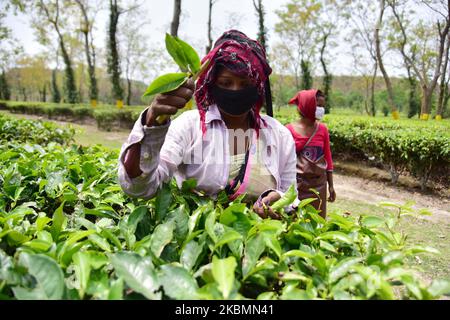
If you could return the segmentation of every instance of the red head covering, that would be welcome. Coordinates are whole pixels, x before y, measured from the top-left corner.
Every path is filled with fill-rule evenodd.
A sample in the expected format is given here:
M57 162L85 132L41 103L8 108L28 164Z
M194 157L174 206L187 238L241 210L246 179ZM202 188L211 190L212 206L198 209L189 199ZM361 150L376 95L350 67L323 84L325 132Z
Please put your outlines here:
M293 104L297 105L298 109L302 116L315 122L315 114L317 105L316 96L318 90L312 89L310 90L303 90L298 92L289 102L289 104Z
M208 87L214 83L216 66L220 65L224 66L240 76L245 76L249 77L258 90L260 98L252 109L255 122L254 125L257 131L260 127L260 117L259 112L264 100L265 90L265 82L272 71L267 61L264 48L256 41L249 38L242 32L235 30L231 30L224 33L216 42L214 48L202 60L202 64L209 59L210 63L208 67L199 77L197 83L195 94L195 99L200 115L201 124L203 133L206 133L205 115L210 105L215 103Z

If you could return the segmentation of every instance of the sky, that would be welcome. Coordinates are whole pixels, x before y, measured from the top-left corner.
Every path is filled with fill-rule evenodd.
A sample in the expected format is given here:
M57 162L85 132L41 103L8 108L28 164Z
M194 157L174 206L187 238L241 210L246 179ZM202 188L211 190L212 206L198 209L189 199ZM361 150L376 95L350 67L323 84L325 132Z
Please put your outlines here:
M213 39L215 39L228 29L235 28L245 33L252 38L256 38L258 30L257 18L252 0L216 0L213 10ZM199 53L204 54L207 38L208 0L182 0L182 16L179 28L179 37L192 44ZM164 46L164 34L169 31L173 12L173 0L143 0L143 7L146 11L145 19L148 23L143 31L150 47L154 46L160 48ZM30 27L29 18L26 14L20 14L16 17L11 14L6 18L6 23L13 31L14 36L21 42L26 52L31 55L41 52L43 48L36 41L33 29ZM353 69L353 60L345 43L341 39L339 47L333 50L331 61L331 72L338 75L355 73ZM275 10L282 8L289 0L263 0L266 12L265 23L268 30L269 48L280 40L274 32L274 27L278 20ZM96 21L97 29L94 36L97 47L105 47L108 18L108 10L104 9L99 12ZM387 59L386 64L388 70L395 75L400 75L404 72L396 66L400 63L395 59ZM106 9L108 1L103 1ZM316 73L321 73L318 66ZM126 23L125 20L118 23Z

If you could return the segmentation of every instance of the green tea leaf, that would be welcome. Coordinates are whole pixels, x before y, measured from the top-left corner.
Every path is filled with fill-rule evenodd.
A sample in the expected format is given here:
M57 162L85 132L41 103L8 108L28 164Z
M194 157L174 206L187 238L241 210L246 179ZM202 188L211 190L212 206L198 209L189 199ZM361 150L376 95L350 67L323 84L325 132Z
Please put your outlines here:
M258 260L260 256L263 252L265 248L265 240L263 235L257 234L246 241L244 251L244 256L242 262L242 272L245 280L246 277L253 268Z
M311 253L300 250L290 250L282 255L282 257L283 259L287 257L292 257L307 258L309 259L313 257L313 256Z
M172 202L172 195L170 189L170 185L168 184L163 184L159 190L158 189L157 195L155 201L156 219L159 221L163 221Z
M220 259L214 256L212 262L212 273L214 278L218 285L219 289L222 293L224 299L228 299L232 289L235 278L234 274L237 264L235 258L232 256L225 259Z
M193 299L197 299L198 296L197 293L198 286L196 282L186 269L176 266L169 264L161 266L160 281L163 287L165 294L174 299L180 300Z
M383 218L375 216L364 216L362 219L362 223L365 227L372 228L380 227L380 226L384 225L385 221Z
M187 81L188 77L188 73L169 73L159 77L152 82L147 89L143 95L143 97L150 96L160 93L165 93L173 91L177 89L181 86Z
M185 247L183 248L180 259L181 264L190 272L195 265L197 261L203 250L203 245L201 245L194 240L191 240L191 241L187 243Z
M142 294L149 299L159 299L160 295L154 292L159 289L159 283L152 263L149 257L144 258L135 253L123 251L115 254L111 256L111 262L118 276L124 279L128 286L133 289L133 290Z
M362 261L362 259L360 258L346 258L338 263L337 265L333 266L330 270L329 279L330 283L334 283L335 282L342 277L356 264Z
M145 216L145 215L149 214L147 206L140 206L136 208L135 208L128 218L128 227L130 228L130 232L133 233L135 232L137 227L139 223Z
M60 232L64 229L64 225L67 223L67 219L64 214L63 209L64 205L64 201L56 210L53 215L52 221L53 219L53 221L50 232L51 232L54 241L57 243Z
M188 70L188 63L187 59L185 55L185 52L181 46L180 42L178 42L176 37L173 36L168 33L166 33L165 40L166 49L171 56L183 72L187 72Z
M156 227L152 235L151 236L150 248L153 253L156 257L160 257L161 254L165 246L171 242L173 237L174 224L173 222L169 222L167 223L161 224Z
M90 255L84 252L78 252L73 255L74 268L75 272L75 273L80 284L80 288L79 293L80 293L80 297L83 298L87 288L90 275L91 268L90 265Z
M284 208L293 203L297 196L296 188L293 183L286 192L281 198L271 205L271 208L275 211L279 211Z
M33 276L36 281L35 287L31 289L20 287L14 287L13 290L14 294L18 299L47 300L57 300L62 299L65 287L64 282L64 276L62 271L58 264L52 259L45 255L39 254L32 254L22 253L19 258L19 263L28 269L28 272Z
M351 238L346 234L338 231L331 231L323 233L317 237L316 236L316 240L321 240L319 239L325 240L329 240L340 241L348 244L352 244L353 242Z
M239 239L242 239L242 237L240 233L231 229L231 230L226 231L217 241L214 247L214 250L226 244Z
M177 37L175 38L179 46L183 52L186 64L187 69L188 69L194 74L198 73L200 70L201 66L201 62L199 57L196 51L187 43Z

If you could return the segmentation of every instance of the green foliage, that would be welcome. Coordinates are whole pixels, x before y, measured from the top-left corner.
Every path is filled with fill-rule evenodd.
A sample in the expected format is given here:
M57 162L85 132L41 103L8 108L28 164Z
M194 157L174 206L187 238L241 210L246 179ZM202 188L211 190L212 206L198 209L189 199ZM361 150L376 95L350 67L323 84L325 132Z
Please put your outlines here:
M131 129L142 110L137 107L126 107L119 109L109 105L100 105L94 108L86 104L64 104L60 103L56 104L50 103L28 102L6 102L0 102L0 108L6 109L13 113L38 115L53 119L68 121L80 122L91 119L96 122L98 128L106 131L117 130L118 128L125 129Z
M149 86L143 95L144 96L150 96L159 93L163 93L172 91L177 89L186 82L188 75L187 73L170 73L161 76L154 80Z
M408 120L398 121L350 118L333 119L325 119L329 126L333 152L355 152L374 157L385 164L390 170L394 177L406 170L419 179L422 187L424 189L430 176L436 174L450 170L450 138L448 126L444 124L434 123L413 122Z
M228 205L225 200L214 200L190 192L192 181L186 183L180 191L174 180L164 186L155 198L148 200L130 199L122 193L116 181L117 152L108 151L98 146L87 148L50 143L41 146L31 139L6 135L1 141L0 194L0 295L13 299L247 299L393 299L397 298L434 299L449 292L449 281L435 280L429 285L423 284L405 264L408 258L421 253L437 254L435 249L405 245L406 235L394 231L401 216L414 214L409 206L397 206L398 214L388 209L384 217L366 216L361 219L332 214L325 220L319 216L314 208L305 202L291 215L280 221L261 218L251 210L252 205L235 201ZM21 120L14 125L20 130Z
M394 121L390 119L376 118L369 118L361 116L332 116L328 115L323 119L329 129L332 152L356 156L360 158L373 158L384 164L391 174L394 182L398 179L398 175L406 171L418 179L422 188L425 189L430 177L440 178L447 176L446 172L450 171L450 142L449 125L445 121L441 122L431 121L425 122L417 120L402 120ZM289 123L298 118L294 112L287 114L276 115L281 123Z
M63 129L49 122L25 120L16 120L0 115L0 141L15 141L23 143L28 142L32 142L41 145L46 145L51 142L55 142L61 144L72 141L75 131L72 129Z

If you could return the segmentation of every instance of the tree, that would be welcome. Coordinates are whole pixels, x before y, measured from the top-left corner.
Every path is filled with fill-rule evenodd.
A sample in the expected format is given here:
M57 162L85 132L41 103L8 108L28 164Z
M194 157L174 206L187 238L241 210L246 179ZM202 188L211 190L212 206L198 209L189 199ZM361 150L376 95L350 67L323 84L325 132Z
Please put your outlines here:
M213 5L218 1L216 0L208 0L209 2L208 21L207 25L208 39L208 43L206 47L206 54L207 54L211 51L213 42L212 35L212 11Z
M432 97L442 70L445 48L450 27L450 0L432 1L427 1L423 0L422 4L441 17L433 26L420 19L414 26L408 26L405 22L405 10L402 10L402 5L396 0L387 0L391 8L400 31L400 36L397 47L405 61L405 64L410 66L420 83L422 93L421 100L421 118L427 120L431 111ZM419 48L417 50L418 56L414 61L410 53L416 51L415 48ZM430 39L437 39L437 51L435 41L430 46Z
M357 1L352 1L349 5L350 14L349 19L352 26L349 30L349 33L346 38L349 43L351 43L351 52L354 61L355 69L360 71L366 82L366 87L370 90L366 92L366 109L372 116L376 116L375 88L375 84L378 68L378 60L376 54L376 49L374 45L375 41L373 31L377 22L373 18L372 12L375 12L375 8L374 3L361 0ZM361 50L361 43L363 44L362 48L365 48L365 53ZM370 99L370 108L368 107L367 100Z
M0 3L0 69L4 75L3 80L2 86L4 86L3 93L8 99L9 100L11 93L7 80L6 75L14 66L18 59L23 53L23 48L20 44L17 39L13 37L12 32L10 28L6 26L5 20L8 12L12 11L11 8L16 9L12 12L15 14L17 13L18 5L13 1L11 2L8 1Z
M45 17L48 23L53 27L57 34L58 38L59 45L64 63L65 63L65 75L64 90L66 98L68 103L74 103L78 102L78 94L75 82L75 78L74 73L72 66L72 62L67 49L65 42L65 38L62 32L61 27L61 19L60 4L59 0L49 1L40 0L37 4L38 10L41 16Z
M108 34L108 47L107 66L107 70L111 78L113 97L117 102L117 106L122 107L123 91L120 80L121 76L120 61L118 49L117 38L117 28L121 12L119 8L117 0L110 0L110 14Z
M81 20L80 31L83 35L84 39L84 45L86 60L88 68L89 86L89 97L93 106L95 106L98 99L98 88L96 76L95 72L96 60L96 55L95 48L93 40L93 29L95 18L95 14L91 14L89 17L89 12L94 11L94 7L89 5L89 2L85 0L75 0L80 10L79 11L81 15Z
M118 0L110 0L110 16L108 30L108 47L107 70L110 76L112 85L112 93L113 97L116 101L118 107L123 107L123 89L121 85L121 67L119 51L119 46L117 38L119 19L122 14L135 10L140 7L142 3L139 4L133 1L127 9L121 9L119 5Z
M261 0L253 0L253 4L256 11L257 16L258 20L258 35L257 39L263 47L267 55L267 49L268 51L267 44L267 31L265 27L264 20L265 12L264 7ZM265 108L268 115L273 115L272 96L270 81L271 80L267 78L265 86Z
M346 23L348 18L347 7L348 9L349 0L322 0L319 13L319 17L316 21L317 35L317 42L320 46L319 53L319 60L322 67L323 74L322 83L322 90L325 95L326 104L325 105L325 113L329 113L332 106L332 86L333 76L330 71L328 64L329 64L330 49L336 47L335 39L338 37L340 30L345 29L348 27Z
M171 35L174 36L178 36L178 30L180 21L181 11L181 0L174 0L174 5L173 18L171 24Z
M301 86L300 81L302 66L302 60L304 65L311 62L316 50L316 34L317 30L315 23L320 7L320 2L313 0L290 0L281 10L277 10L276 13L280 21L275 26L275 31L284 41L278 44L278 51L282 54L276 59L286 59L290 62L284 65L289 66L290 71L294 76L297 91Z
M449 98L448 99L449 93L449 85L450 77L447 72L450 72L449 66L450 36L449 32L446 43L446 47L444 57L444 63L443 61L439 89L439 93L437 109L436 114L436 119L440 120L443 116L444 110Z
M253 0L253 4L256 11L257 16L258 20L258 34L257 39L261 44L267 52L267 29L266 29L264 20L265 14L265 10L263 5L262 0Z
M135 76L138 69L143 73L147 70L147 65L153 63L153 57L149 57L149 49L146 43L145 38L141 31L145 25L148 25L148 22L140 20L138 16L146 16L146 13L141 11L134 10L127 13L125 17L126 23L121 26L119 34L121 42L123 55L122 63L127 83L126 98L126 104L131 106L132 86L132 80Z
M391 109L391 112L394 119L398 119L399 115L396 107L394 101L394 95L390 78L384 66L381 50L380 37L379 33L382 26L383 21L383 17L386 8L386 4L385 0L379 0L379 14L377 22L374 33L376 53L376 57L378 62L378 65L383 76L388 94L388 103Z

